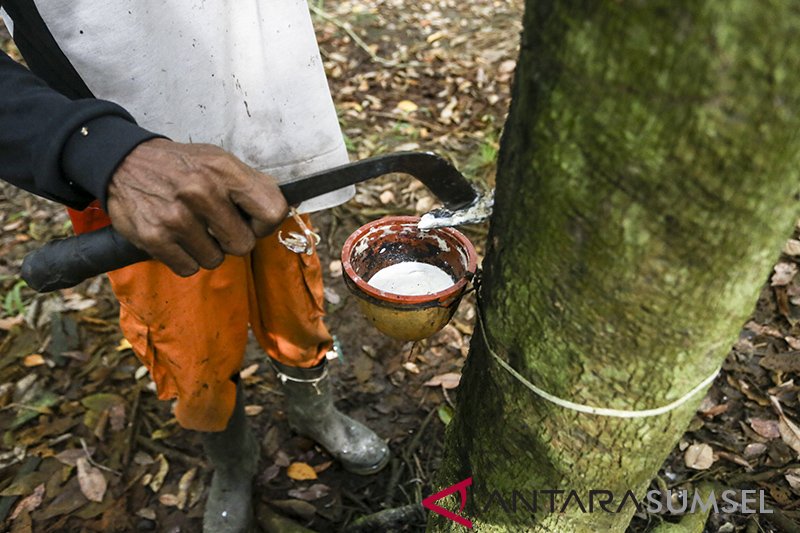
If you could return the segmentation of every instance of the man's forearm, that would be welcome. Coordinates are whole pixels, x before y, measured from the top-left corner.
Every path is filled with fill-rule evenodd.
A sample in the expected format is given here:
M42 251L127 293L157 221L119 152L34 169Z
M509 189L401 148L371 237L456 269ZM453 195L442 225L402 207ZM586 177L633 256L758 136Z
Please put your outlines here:
M132 149L145 140L159 136L137 126L131 116L121 107L110 102L92 99L71 100L51 88L35 75L0 51L0 178L26 190L76 208L83 208L96 197L104 202L108 183L115 169Z

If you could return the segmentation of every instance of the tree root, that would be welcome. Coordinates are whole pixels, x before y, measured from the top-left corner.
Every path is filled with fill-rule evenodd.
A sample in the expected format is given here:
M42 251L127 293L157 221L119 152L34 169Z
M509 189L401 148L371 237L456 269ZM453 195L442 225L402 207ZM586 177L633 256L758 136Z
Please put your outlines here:
M355 533L379 531L388 531L415 522L424 522L425 518L423 507L419 504L410 504L401 507L384 510L370 515L364 516L356 520L345 529L346 533Z

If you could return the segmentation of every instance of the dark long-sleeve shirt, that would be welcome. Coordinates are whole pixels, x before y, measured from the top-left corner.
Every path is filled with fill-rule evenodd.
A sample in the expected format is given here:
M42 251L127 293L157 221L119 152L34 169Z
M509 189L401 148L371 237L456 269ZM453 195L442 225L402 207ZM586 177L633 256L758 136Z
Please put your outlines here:
M31 70L20 65L0 51L0 178L26 190L76 208L81 208L96 198L105 201L107 183L119 163L136 145L157 135L137 126L130 114L116 104L96 99L61 51L49 32L34 3L30 1L5 0L2 7L15 21L15 39Z

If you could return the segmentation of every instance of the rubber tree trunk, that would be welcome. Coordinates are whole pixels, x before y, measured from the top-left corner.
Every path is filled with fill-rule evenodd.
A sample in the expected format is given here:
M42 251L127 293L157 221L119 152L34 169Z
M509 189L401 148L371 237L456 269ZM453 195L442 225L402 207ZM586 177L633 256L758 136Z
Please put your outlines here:
M558 397L582 404L626 410L654 409L680 398L720 367L798 215L800 103L800 10L789 2L723 1L531 1L527 3L511 111L502 142L495 213L491 225L482 294L488 338L495 351L531 382ZM521 505L511 514L489 498L494 490L509 500L514 489L529 497L531 489L577 490L585 505L588 490L613 490L617 503L628 489L641 496L693 416L703 391L679 409L660 416L626 419L583 414L550 403L527 389L489 355L477 327L458 394L457 413L448 430L445 458L437 480L440 489L473 475L471 505L465 510L479 531L624 531L635 509L629 504L619 513L584 513L574 504L563 514L545 512L547 499L539 499L539 512L530 513ZM431 513L430 530L464 529ZM457 510L455 497L437 503Z

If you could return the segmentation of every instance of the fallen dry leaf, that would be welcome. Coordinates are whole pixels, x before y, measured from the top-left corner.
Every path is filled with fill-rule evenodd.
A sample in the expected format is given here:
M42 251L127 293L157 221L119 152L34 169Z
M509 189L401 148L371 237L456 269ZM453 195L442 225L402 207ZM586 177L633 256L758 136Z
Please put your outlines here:
M151 490L155 493L159 491L163 484L167 474L169 470L169 464L163 454L159 454L156 459L156 461L159 465L157 473L153 476L152 480L148 484Z
M787 336L783 338L786 341L790 348L794 350L800 350L800 339L796 337L791 336Z
M381 193L379 197L380 202L384 205L391 204L395 203L395 195L390 189Z
M187 503L191 486L197 472L197 467L193 467L184 474L179 481L178 485L177 502L176 506L182 510L185 508Z
M787 470L785 474L785 478L789 484L792 489L796 490L800 490L800 468L792 468Z
M0 330L9 331L13 328L20 325L24 322L24 315L18 315L13 317L7 318L0 318Z
M82 311L92 307L98 303L94 300L89 298L85 298L81 295L77 293L70 294L64 298L64 309L74 311Z
M446 389L452 389L458 386L461 378L461 374L452 372L437 375L424 383L425 386L441 386Z
M404 113L408 113L413 112L418 110L418 105L412 101L408 100L402 100L396 104L396 109Z
M782 441L795 451L800 458L800 428L787 418L785 416L781 416L779 423L779 427Z
M138 510L135 514L140 517L150 520L155 521L157 517L155 510L151 508L142 508Z
M118 351L123 351L127 350L132 349L132 346L130 342L125 338L123 338L120 342L116 349Z
M762 419L756 418L750 418L750 427L759 435L767 439L776 439L781 437L777 420Z
M259 477L259 481L263 484L267 484L279 474L280 470L280 466L276 465L277 464L272 464L263 471Z
M793 422L785 416L783 409L778 398L771 395L770 400L772 404L779 416L779 425L780 435L784 443L794 450L800 458L800 428Z
M745 448L743 454L746 459L752 459L757 457L761 455L766 451L767 447L764 443L749 443Z
M690 445L686 450L684 456L685 463L688 468L699 470L706 470L714 463L713 450L709 445L704 443Z
M134 456L133 460L135 464L144 466L149 465L154 463L156 461L150 455L145 452L141 451L137 451Z
M420 370L418 366L413 362L409 361L402 364L403 368L404 368L409 372L415 374L419 374Z
M308 519L315 515L317 510L315 506L305 501L296 499L286 499L284 500L274 500L270 502L270 505L275 507L280 510L292 515L297 516L304 519Z
M166 493L159 495L158 499L161 504L165 506L172 507L176 507L178 504L178 496L174 494Z
M785 244L783 250L784 253L791 256L800 256L800 241L793 239L789 239Z
M794 263L784 262L778 262L774 268L774 273L771 279L771 285L774 287L781 286L785 286L789 284L797 273L799 268Z
M86 457L82 457L77 459L76 463L78 480L81 491L88 500L98 502L102 501L107 488L107 482L101 470L91 465Z
M45 491L45 485L42 483L36 487L32 493L20 500L10 517L11 521L15 520L23 511L33 511L41 505Z
M240 379L247 379L251 377L255 374L259 367L259 363L255 363L250 365L244 369L240 373Z
M332 461L327 461L313 466L313 468L315 472L320 473L328 469L333 463Z
M287 494L291 497L307 501L313 501L325 496L330 492L330 487L320 483L311 485L308 489L295 489L289 490Z
M34 367L42 365L46 362L44 357L40 354L32 354L25 357L23 361L23 366L28 367Z
M248 416L255 416L263 412L264 408L263 406L259 405L248 405L246 406L245 407L245 414Z
M287 472L288 477L295 480L310 480L317 479L317 474L313 468L306 463L300 462L296 462L289 465Z
M752 320L745 324L744 328L749 330L757 334L770 336L778 338L783 338L783 334L776 328L772 326L768 325L761 325Z
M789 352L768 354L761 358L759 364L765 368L772 370L783 372L800 372L800 351L793 351Z
M124 429L125 425L125 404L115 404L108 409L110 424L112 431L118 431Z
M84 449L80 448L67 449L55 455L55 458L62 463L73 467L77 466L77 460L80 458L85 458L87 455L87 450L90 455L95 451L95 447L90 447L85 451Z

